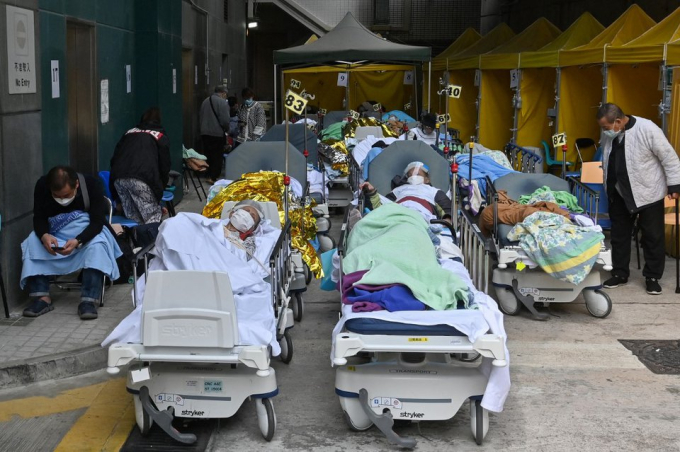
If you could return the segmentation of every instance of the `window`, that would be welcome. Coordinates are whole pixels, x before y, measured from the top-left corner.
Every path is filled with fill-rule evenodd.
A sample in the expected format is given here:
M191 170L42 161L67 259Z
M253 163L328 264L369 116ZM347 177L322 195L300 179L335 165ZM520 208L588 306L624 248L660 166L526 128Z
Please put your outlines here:
M223 5L224 3L223 16L225 22L226 22L230 21L228 19L228 0L224 0Z

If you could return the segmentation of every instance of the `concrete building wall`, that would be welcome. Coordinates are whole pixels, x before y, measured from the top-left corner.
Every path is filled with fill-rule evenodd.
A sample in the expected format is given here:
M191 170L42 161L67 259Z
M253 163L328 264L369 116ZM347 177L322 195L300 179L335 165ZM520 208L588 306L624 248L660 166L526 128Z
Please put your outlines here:
M32 229L33 188L37 178L43 173L41 126L41 97L42 93L40 63L41 42L40 37L40 22L37 0L0 1L0 213L2 217L2 228L0 232L0 259L10 304L14 304L23 299L19 287L21 264L21 254L20 243ZM8 83L8 69L6 17L6 5L34 10L35 56L37 92L30 94L9 94Z
M185 99L184 109L185 113L184 136L186 146L201 149L198 125L198 113L200 105L217 84L221 84L226 79L230 95L240 96L240 91L246 84L247 63L246 58L246 1L193 0L195 4L208 12L208 27L209 71L206 75L206 14L193 6L189 0L182 0L182 51L185 59L182 64L190 66L188 71L185 66L185 74L192 76L190 81L185 80L184 87L190 92L184 93ZM225 19L225 8L227 12Z

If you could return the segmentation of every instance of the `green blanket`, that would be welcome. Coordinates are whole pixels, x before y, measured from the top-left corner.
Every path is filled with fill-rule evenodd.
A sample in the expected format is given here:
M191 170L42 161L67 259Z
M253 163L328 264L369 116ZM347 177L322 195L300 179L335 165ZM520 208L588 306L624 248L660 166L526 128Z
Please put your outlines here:
M576 213L582 213L583 209L578 205L578 201L576 197L567 191L552 191L548 186L544 186L534 191L531 195L521 195L518 201L521 204L532 204L543 201L555 203L566 208L571 212Z
M334 123L322 130L320 138L323 142L328 139L332 139L340 141L344 139L343 130L346 124L346 121L341 121L343 122Z
M434 246L427 232L428 227L420 214L398 204L392 203L379 207L358 222L349 235L346 256L343 260L343 271L347 274L359 271L369 270L357 284L381 285L398 283L406 285L418 300L435 310L442 310L462 308L475 308L468 287L459 277L441 267L437 260Z

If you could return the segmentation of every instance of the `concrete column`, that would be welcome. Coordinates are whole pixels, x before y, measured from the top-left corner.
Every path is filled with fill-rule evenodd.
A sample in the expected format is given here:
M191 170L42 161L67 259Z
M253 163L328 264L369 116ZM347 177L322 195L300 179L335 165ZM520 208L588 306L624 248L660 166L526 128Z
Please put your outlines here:
M482 0L481 5L481 12L480 31L483 36L503 21L502 12L502 0Z
M3 275L8 294L10 307L19 305L25 300L25 296L19 288L19 283L22 264L20 244L32 230L33 189L38 178L43 174L41 126L41 88L40 52L38 0L13 0L9 2L0 1L0 212L2 216L2 228L0 232L0 257L2 261ZM7 5L34 10L35 51L35 70L37 93L9 95L8 80L7 31L6 7Z

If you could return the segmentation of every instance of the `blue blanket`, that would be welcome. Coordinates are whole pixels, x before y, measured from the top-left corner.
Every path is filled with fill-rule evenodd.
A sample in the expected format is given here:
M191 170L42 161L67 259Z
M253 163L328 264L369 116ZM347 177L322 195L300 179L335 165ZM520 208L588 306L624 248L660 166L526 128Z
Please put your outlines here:
M490 178L492 182L498 178L515 171L500 164L490 157L486 155L481 155L477 154L473 156L472 179L477 181L482 198L486 198L486 175ZM455 158L459 168L458 173L459 177L467 180L470 176L470 158L469 154L460 154Z
M112 280L118 279L119 275L116 258L123 255L114 237L105 226L101 232L85 245L67 256L58 255L54 256L46 251L40 239L33 232L21 243L23 264L20 285L23 290L28 277L38 275L63 275L72 273L85 268L91 268L100 270ZM56 216L49 219L50 233L57 239L59 246L63 246L69 239L73 239L89 225L89 214L78 211Z

